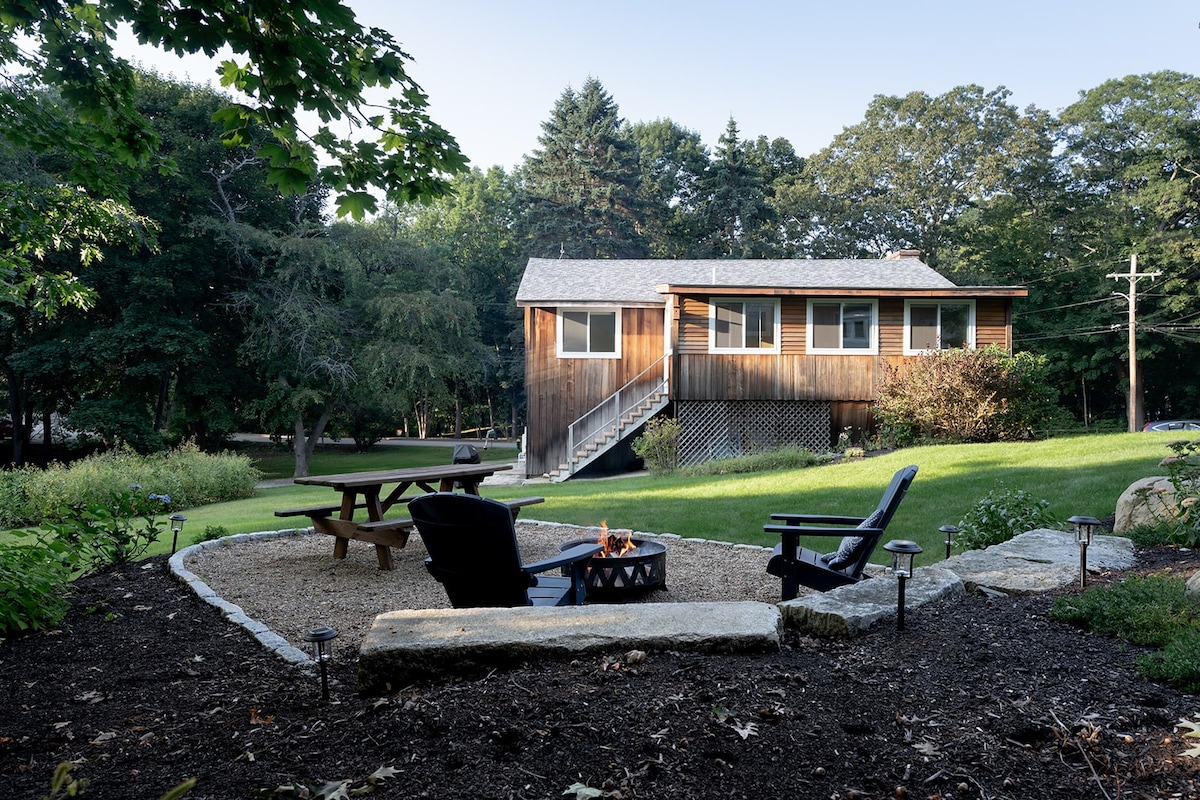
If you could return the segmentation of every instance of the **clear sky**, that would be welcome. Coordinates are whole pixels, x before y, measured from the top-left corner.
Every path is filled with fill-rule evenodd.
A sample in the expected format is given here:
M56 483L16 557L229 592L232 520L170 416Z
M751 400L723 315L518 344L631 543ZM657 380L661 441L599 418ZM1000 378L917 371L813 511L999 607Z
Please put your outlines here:
M630 122L667 118L698 133L711 149L732 115L743 138L784 137L805 157L821 149L843 128L858 123L874 95L941 94L955 86L974 83L989 90L1007 86L1012 104L1057 112L1105 80L1167 69L1200 75L1200 3L1190 0L1016 0L1000 3L971 0L860 0L739 0L613 0L582 3L569 0L349 0L362 23L388 30L412 58L409 72L429 95L431 116L454 135L474 166L516 166L532 150L556 100L568 86L578 89L589 76L598 78ZM215 82L210 66L124 47L121 53L167 73L199 82Z

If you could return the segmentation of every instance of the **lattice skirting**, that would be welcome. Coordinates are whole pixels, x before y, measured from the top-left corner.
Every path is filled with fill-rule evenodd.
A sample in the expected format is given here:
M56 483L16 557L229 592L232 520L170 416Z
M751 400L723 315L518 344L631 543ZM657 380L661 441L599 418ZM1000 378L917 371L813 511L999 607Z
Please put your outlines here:
M676 417L681 426L680 463L685 466L720 458L734 457L795 444L819 452L831 447L831 418L828 403L816 401L676 401Z

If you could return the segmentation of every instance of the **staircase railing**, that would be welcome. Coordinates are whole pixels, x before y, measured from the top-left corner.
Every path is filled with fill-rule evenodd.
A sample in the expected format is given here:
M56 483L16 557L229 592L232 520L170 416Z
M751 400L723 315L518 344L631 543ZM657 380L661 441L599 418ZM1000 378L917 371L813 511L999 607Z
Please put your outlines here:
M665 355L599 404L571 423L568 433L568 467L570 474L575 472L575 455L581 449L600 439L610 431L616 436L621 419L657 393L666 394L668 390L669 374L669 356Z

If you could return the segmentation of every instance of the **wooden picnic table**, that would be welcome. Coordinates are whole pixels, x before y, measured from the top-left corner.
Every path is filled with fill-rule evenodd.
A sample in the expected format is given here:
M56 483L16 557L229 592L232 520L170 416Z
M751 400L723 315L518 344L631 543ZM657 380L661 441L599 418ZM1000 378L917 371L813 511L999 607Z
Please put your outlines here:
M478 496L479 483L499 471L513 469L511 464L482 463L478 464L458 464L293 478L295 484L331 487L342 495L340 504L275 511L278 517L309 516L315 530L335 537L334 558L346 558L349 541L353 539L374 543L380 569L393 570L391 548L405 547L414 524L409 517L385 519L384 515L397 503L406 503L414 497L404 495L414 485L425 492L461 490ZM545 501L540 496L507 501L515 516L522 506ZM355 520L355 511L365 509L366 519ZM384 495L384 486L394 486Z

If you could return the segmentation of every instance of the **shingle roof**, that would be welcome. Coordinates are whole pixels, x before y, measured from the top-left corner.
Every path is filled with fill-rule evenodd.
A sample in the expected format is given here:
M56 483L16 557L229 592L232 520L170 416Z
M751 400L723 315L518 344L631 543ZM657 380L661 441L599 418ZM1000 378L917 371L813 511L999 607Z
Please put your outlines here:
M655 288L664 284L732 289L740 287L854 289L949 289L956 285L916 258L902 257L885 259L685 260L651 259L530 259L517 293L517 303L532 305L547 305L577 302L627 304L661 304L666 300Z

